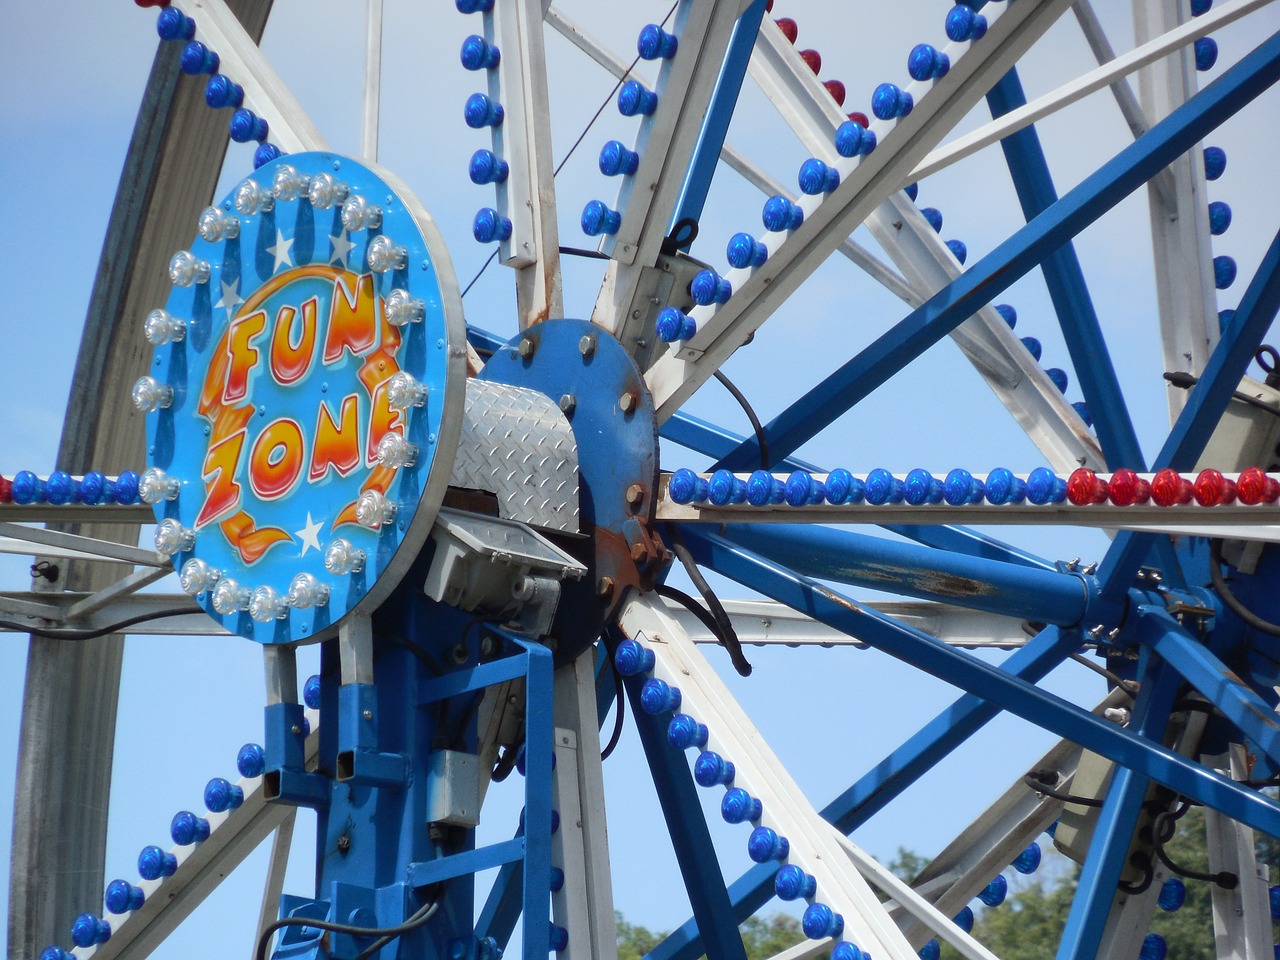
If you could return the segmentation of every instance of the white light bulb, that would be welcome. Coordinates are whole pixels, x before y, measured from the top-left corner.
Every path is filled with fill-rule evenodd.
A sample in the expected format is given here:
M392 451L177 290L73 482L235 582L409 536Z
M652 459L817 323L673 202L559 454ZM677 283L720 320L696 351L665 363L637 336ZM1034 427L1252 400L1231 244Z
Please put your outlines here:
M393 469L411 466L416 462L419 447L398 433L387 433L379 443L377 453L377 459L384 466Z
M142 376L135 384L131 395L133 404L140 412L149 413L161 408L167 408L172 404L174 397L173 388L167 384L160 382L149 376Z
M256 621L265 623L284 618L288 615L289 607L288 599L280 596L274 588L265 585L257 587L252 593L248 607L251 618Z
M219 581L221 577L220 571L211 567L205 560L198 558L191 558L183 566L179 576L180 587L187 594L194 597L214 587Z
M242 216L251 216L259 211L268 212L274 208L275 199L271 192L253 180L246 179L236 188L234 196L234 203L237 210Z
M425 402L428 395L428 387L418 381L411 375L402 371L392 376L387 382L386 387L387 404L392 409L405 410L411 407L421 407Z
M384 301L384 315L388 323L396 327L401 327L408 324L422 321L425 315L425 301L411 295L408 291L401 289L395 289L388 294ZM373 244L370 244L370 265L373 266L372 259Z
M282 164L276 168L272 186L272 193L276 199L283 201L291 201L306 193L310 185L310 178L289 164Z
M167 518L158 525L154 537L155 547L158 553L168 557L191 550L195 543L195 531L183 525L175 519Z
M293 606L301 609L324 606L329 602L329 587L323 584L313 575L309 573L301 573L294 577L290 585L288 596L289 603Z
M200 215L198 221L198 233L206 242L215 243L225 239L236 239L240 233L240 222L238 218L216 206L208 206Z
M354 232L366 229L375 229L381 225L382 219L382 209L377 205L371 203L361 196L352 196L347 198L342 207L341 214L341 220L347 231Z
M368 248L367 255L370 269L377 273L385 273L395 270L403 270L407 265L407 248L397 244L385 235L379 235L372 240Z
M146 503L154 505L166 500L176 500L181 490L181 483L177 478L168 476L161 470L153 466L144 471L139 482L139 496Z
M357 501L356 512L357 521L364 526L375 529L393 522L396 514L397 506L394 502L389 501L383 494L375 490L368 490L361 494Z
M198 258L189 251L179 251L172 256L169 266L169 278L174 285L181 287L188 287L194 284L204 284L209 281L211 273L211 267L208 261Z
M312 206L317 209L329 209L336 203L343 203L349 195L349 187L347 183L338 180L329 173L320 173L311 179L307 192L308 198Z
M248 588L242 586L235 580L228 578L219 580L214 588L212 598L212 604L216 612L223 616L246 610L250 601L250 592Z
M337 538L326 547L324 559L325 568L332 574L339 576L360 572L364 569L366 556L365 551L353 545L345 539Z
M180 342L185 338L186 324L182 319L173 316L164 309L156 309L149 312L144 321L144 334L149 343L155 346L159 346L172 342Z

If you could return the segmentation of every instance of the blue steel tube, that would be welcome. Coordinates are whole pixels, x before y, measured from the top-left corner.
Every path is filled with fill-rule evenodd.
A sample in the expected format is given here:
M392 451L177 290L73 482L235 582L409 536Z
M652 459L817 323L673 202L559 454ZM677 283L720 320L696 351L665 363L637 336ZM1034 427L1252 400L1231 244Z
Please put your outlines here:
M728 524L719 531L726 540L783 565L804 576L890 592L919 599L951 603L973 609L1064 627L1101 623L1116 624L1124 611L1119 604L1103 604L1094 578L992 560L820 526L781 524Z

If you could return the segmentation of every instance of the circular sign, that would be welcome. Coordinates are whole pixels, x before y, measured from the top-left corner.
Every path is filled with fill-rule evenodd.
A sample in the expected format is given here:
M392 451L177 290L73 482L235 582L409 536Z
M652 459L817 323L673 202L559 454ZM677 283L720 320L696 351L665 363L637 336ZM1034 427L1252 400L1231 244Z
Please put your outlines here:
M172 557L184 590L230 631L268 644L323 640L352 610L370 610L387 596L424 544L447 486L460 431L465 383L465 328L455 275L442 239L422 205L391 175L330 153L285 156L258 169L221 203L201 214L197 240L170 261L171 294L165 307L148 315L145 332L155 347L152 371L135 386L134 403L147 413L148 463L141 488L157 515L156 548Z

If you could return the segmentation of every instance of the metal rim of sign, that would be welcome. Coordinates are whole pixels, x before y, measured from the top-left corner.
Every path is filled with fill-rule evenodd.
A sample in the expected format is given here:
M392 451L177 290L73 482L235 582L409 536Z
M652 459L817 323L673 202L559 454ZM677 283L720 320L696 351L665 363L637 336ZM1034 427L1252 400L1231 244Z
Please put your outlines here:
M151 366L147 442L159 550L169 552L186 588L206 612L230 631L265 644L311 642L327 638L353 611L370 612L388 596L423 547L447 487L461 426L466 373L465 325L456 278L445 244L425 208L396 177L380 169L324 151L284 156L255 170L204 215L191 248L175 255L170 271L174 286L165 306L169 336L160 335Z

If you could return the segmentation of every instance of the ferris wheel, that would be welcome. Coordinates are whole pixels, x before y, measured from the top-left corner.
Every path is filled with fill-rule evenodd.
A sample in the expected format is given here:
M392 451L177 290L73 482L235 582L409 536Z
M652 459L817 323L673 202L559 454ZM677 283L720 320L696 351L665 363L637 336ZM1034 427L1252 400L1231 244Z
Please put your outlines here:
M412 13L370 0L350 30L271 39L270 24L316 27L323 15L242 0L139 1L128 23L160 36L110 221L54 470L0 462L0 544L33 562L33 581L0 594L0 626L31 635L18 757L8 943L12 957L141 957L155 950L260 842L275 835L261 912L245 919L260 957L496 959L517 940L523 956L616 957L615 907L658 885L688 899L691 917L652 948L651 960L744 960L740 923L781 906L799 913L806 939L785 957L935 958L944 942L972 960L993 956L969 931L1051 844L1083 866L1058 957L1163 957L1151 916L1177 906L1183 883L1211 883L1219 957L1262 956L1272 945L1271 906L1253 832L1279 836L1277 701L1280 356L1262 344L1280 303L1280 238L1251 252L1231 247L1245 222L1273 235L1276 191L1264 185L1234 212L1223 133L1265 144L1280 60L1276 15L1262 0L1133 0L1133 37L1088 1L924 2L874 12L789 0L685 0L620 8L514 0L461 0ZM191 788L203 799L127 865L104 856L124 636L162 630L262 653L267 690L263 731ZM918 877L900 880L853 838L1007 717L1035 727L1039 754L972 763L923 817L955 829ZM354 75L361 127L338 147L270 44L307 47L325 91ZM1162 849L1189 803L1205 806L1212 877L1182 875ZM932 698L897 712L893 691L868 691L863 647L887 655ZM650 821L606 786L624 725L638 744L620 755L653 787ZM1107 272L1117 258L1140 317L1094 304L1085 267ZM314 886L284 889L290 846L314 848ZM397 53L422 72L413 90L383 82ZM1061 76L1065 38L1093 62ZM315 842L294 829L296 810L313 811ZM1056 185L1045 147L1069 145Z

